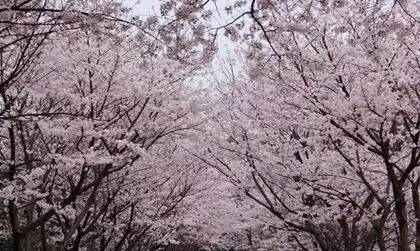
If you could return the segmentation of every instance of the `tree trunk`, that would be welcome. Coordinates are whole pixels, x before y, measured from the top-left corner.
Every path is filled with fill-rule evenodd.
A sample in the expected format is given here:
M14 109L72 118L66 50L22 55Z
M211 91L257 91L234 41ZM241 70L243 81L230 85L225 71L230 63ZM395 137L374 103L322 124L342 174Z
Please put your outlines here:
M20 251L22 250L22 246L21 237L19 231L18 219L16 207L13 202L14 201L10 201L8 206L9 212L9 216L12 233L13 243L13 250L16 251Z
M418 251L420 250L420 198L419 193L420 181L420 177L418 177L416 181L413 185L412 187L412 191L413 203L416 221L416 225L415 242L415 250Z
M13 250L18 251L22 250L23 247L22 244L21 236L19 232L19 222L17 209L15 204L13 200L12 200L8 202L8 207L10 223L12 232L13 244ZM9 137L10 141L10 161L12 162L9 166L9 181L13 181L16 170L15 162L16 156L16 147L14 129L12 128L8 128Z
M26 233L25 232L24 245L24 250L35 250L36 248L36 241L34 237L35 237L36 233L36 229L32 230L34 231L30 231ZM34 206L32 205L33 206L28 206L24 211L25 216L26 224L29 225L33 223L33 214Z
M46 237L45 226L43 223L40 227L41 243L41 251L47 251L47 244Z
M383 232L384 229L382 228L384 227L383 224L380 224L374 223L373 228L374 228L375 236L378 246L380 251L386 251L386 244ZM379 223L379 220L378 221Z
M74 241L71 249L69 250L74 251L80 250L79 249L79 248L83 235L82 229L80 228L78 228L76 237Z
M392 186L393 194L393 198L395 203L394 210L397 220L399 235L399 246L398 251L410 251L409 235L408 220L407 222L406 199L403 190L404 181L399 180L395 173L393 165L389 161L390 158L389 153L388 144L385 144L385 146L382 146L383 156L388 176Z
M395 208L394 208L397 220L399 231L399 250L402 251L408 251L410 250L408 221L407 220L406 202L404 193L402 189L402 184L398 181L392 183L395 203Z

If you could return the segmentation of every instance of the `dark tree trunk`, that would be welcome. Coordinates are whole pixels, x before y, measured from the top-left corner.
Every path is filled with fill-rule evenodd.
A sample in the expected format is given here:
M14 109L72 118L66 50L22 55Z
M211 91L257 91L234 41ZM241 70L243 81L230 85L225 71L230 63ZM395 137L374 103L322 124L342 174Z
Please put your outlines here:
M402 251L408 251L410 250L408 221L407 220L406 201L404 193L402 189L402 185L401 183L397 181L392 183L395 203L395 208L394 208L397 220L399 232L399 250Z
M416 251L420 251L420 198L419 194L420 182L420 177L418 177L416 181L413 185L412 187L412 191L413 203L416 221L415 245L415 249Z
M9 206L8 207L9 211L9 215L12 233L13 243L13 250L16 251L21 251L22 249L22 242L18 227L18 219L16 207L13 202L9 202Z

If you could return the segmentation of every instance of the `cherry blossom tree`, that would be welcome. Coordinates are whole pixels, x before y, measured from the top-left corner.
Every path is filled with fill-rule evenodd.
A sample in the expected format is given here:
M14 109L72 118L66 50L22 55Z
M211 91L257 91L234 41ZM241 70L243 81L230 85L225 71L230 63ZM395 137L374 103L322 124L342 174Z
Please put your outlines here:
M15 250L46 249L58 247L67 250L77 250L81 248L108 250L155 248L168 242L174 237L185 199L195 194L197 177L201 171L185 149L188 136L202 121L202 90L190 88L188 80L202 65L188 65L194 55L170 54L176 49L163 44L159 36L150 32L154 28L137 20L126 19L123 7L114 1L91 1L69 2L58 5L54 3L34 1L5 3L1 11L6 22L2 31L6 39L2 51L2 103L0 120L1 128L1 202L7 209L8 228Z
M221 99L223 115L215 119L211 135L209 139L210 148L203 161L217 169L242 191L244 195L272 213L280 222L276 227L285 233L282 243L293 242L286 249L354 250L359 247L369 248L410 250L419 243L419 196L419 109L418 58L415 52L418 26L411 11L413 2L378 1L364 1L357 3L341 1L241 1L240 8L249 8L237 17L248 16L252 21L249 32L237 29L233 24L229 24L230 34L237 34L249 45L246 54L247 76L234 78L222 92Z

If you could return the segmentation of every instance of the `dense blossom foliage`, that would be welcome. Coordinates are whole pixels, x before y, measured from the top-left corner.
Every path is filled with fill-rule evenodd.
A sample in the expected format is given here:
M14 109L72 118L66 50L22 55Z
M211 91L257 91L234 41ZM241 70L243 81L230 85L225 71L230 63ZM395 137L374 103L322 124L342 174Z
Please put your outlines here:
M141 21L135 23L126 16L122 5L112 1L85 1L50 4L39 1L22 1L22 3L3 3L1 11L4 24L2 44L1 93L1 183L0 197L9 221L2 229L13 239L13 248L17 250L47 249L60 246L66 249L86 248L99 250L153 248L166 243L177 236L174 231L181 223L180 217L185 210L184 200L196 193L196 181L201 169L185 149L191 133L202 121L202 91L188 87L188 78L201 67L188 65L184 60L177 60L168 54L173 48L163 46Z
M273 226L280 231L276 239L278 249L285 250L303 249L348 250L377 248L381 250L397 249L408 250L420 245L419 204L419 166L420 86L418 82L418 25L410 10L414 9L412 2L384 1L250 1L249 15L253 21L249 32L236 29L236 33L249 45L245 55L246 77L238 78L221 89L224 115L214 120L213 130L217 130L220 137L210 137L213 146L207 155L212 164L249 198L270 212L278 220Z
M420 97L418 43L418 24L415 1L375 0L346 1L340 0L236 0L160 0L157 14L145 17L137 15L122 2L113 0L18 0L14 1L0 0L0 244L9 243L14 250L157 250L176 244L206 247L249 248L260 250L414 250L420 249ZM203 74L218 51L217 44L221 36L226 36L237 49L235 57L221 60L221 71L212 76ZM205 89L196 82L210 80Z

